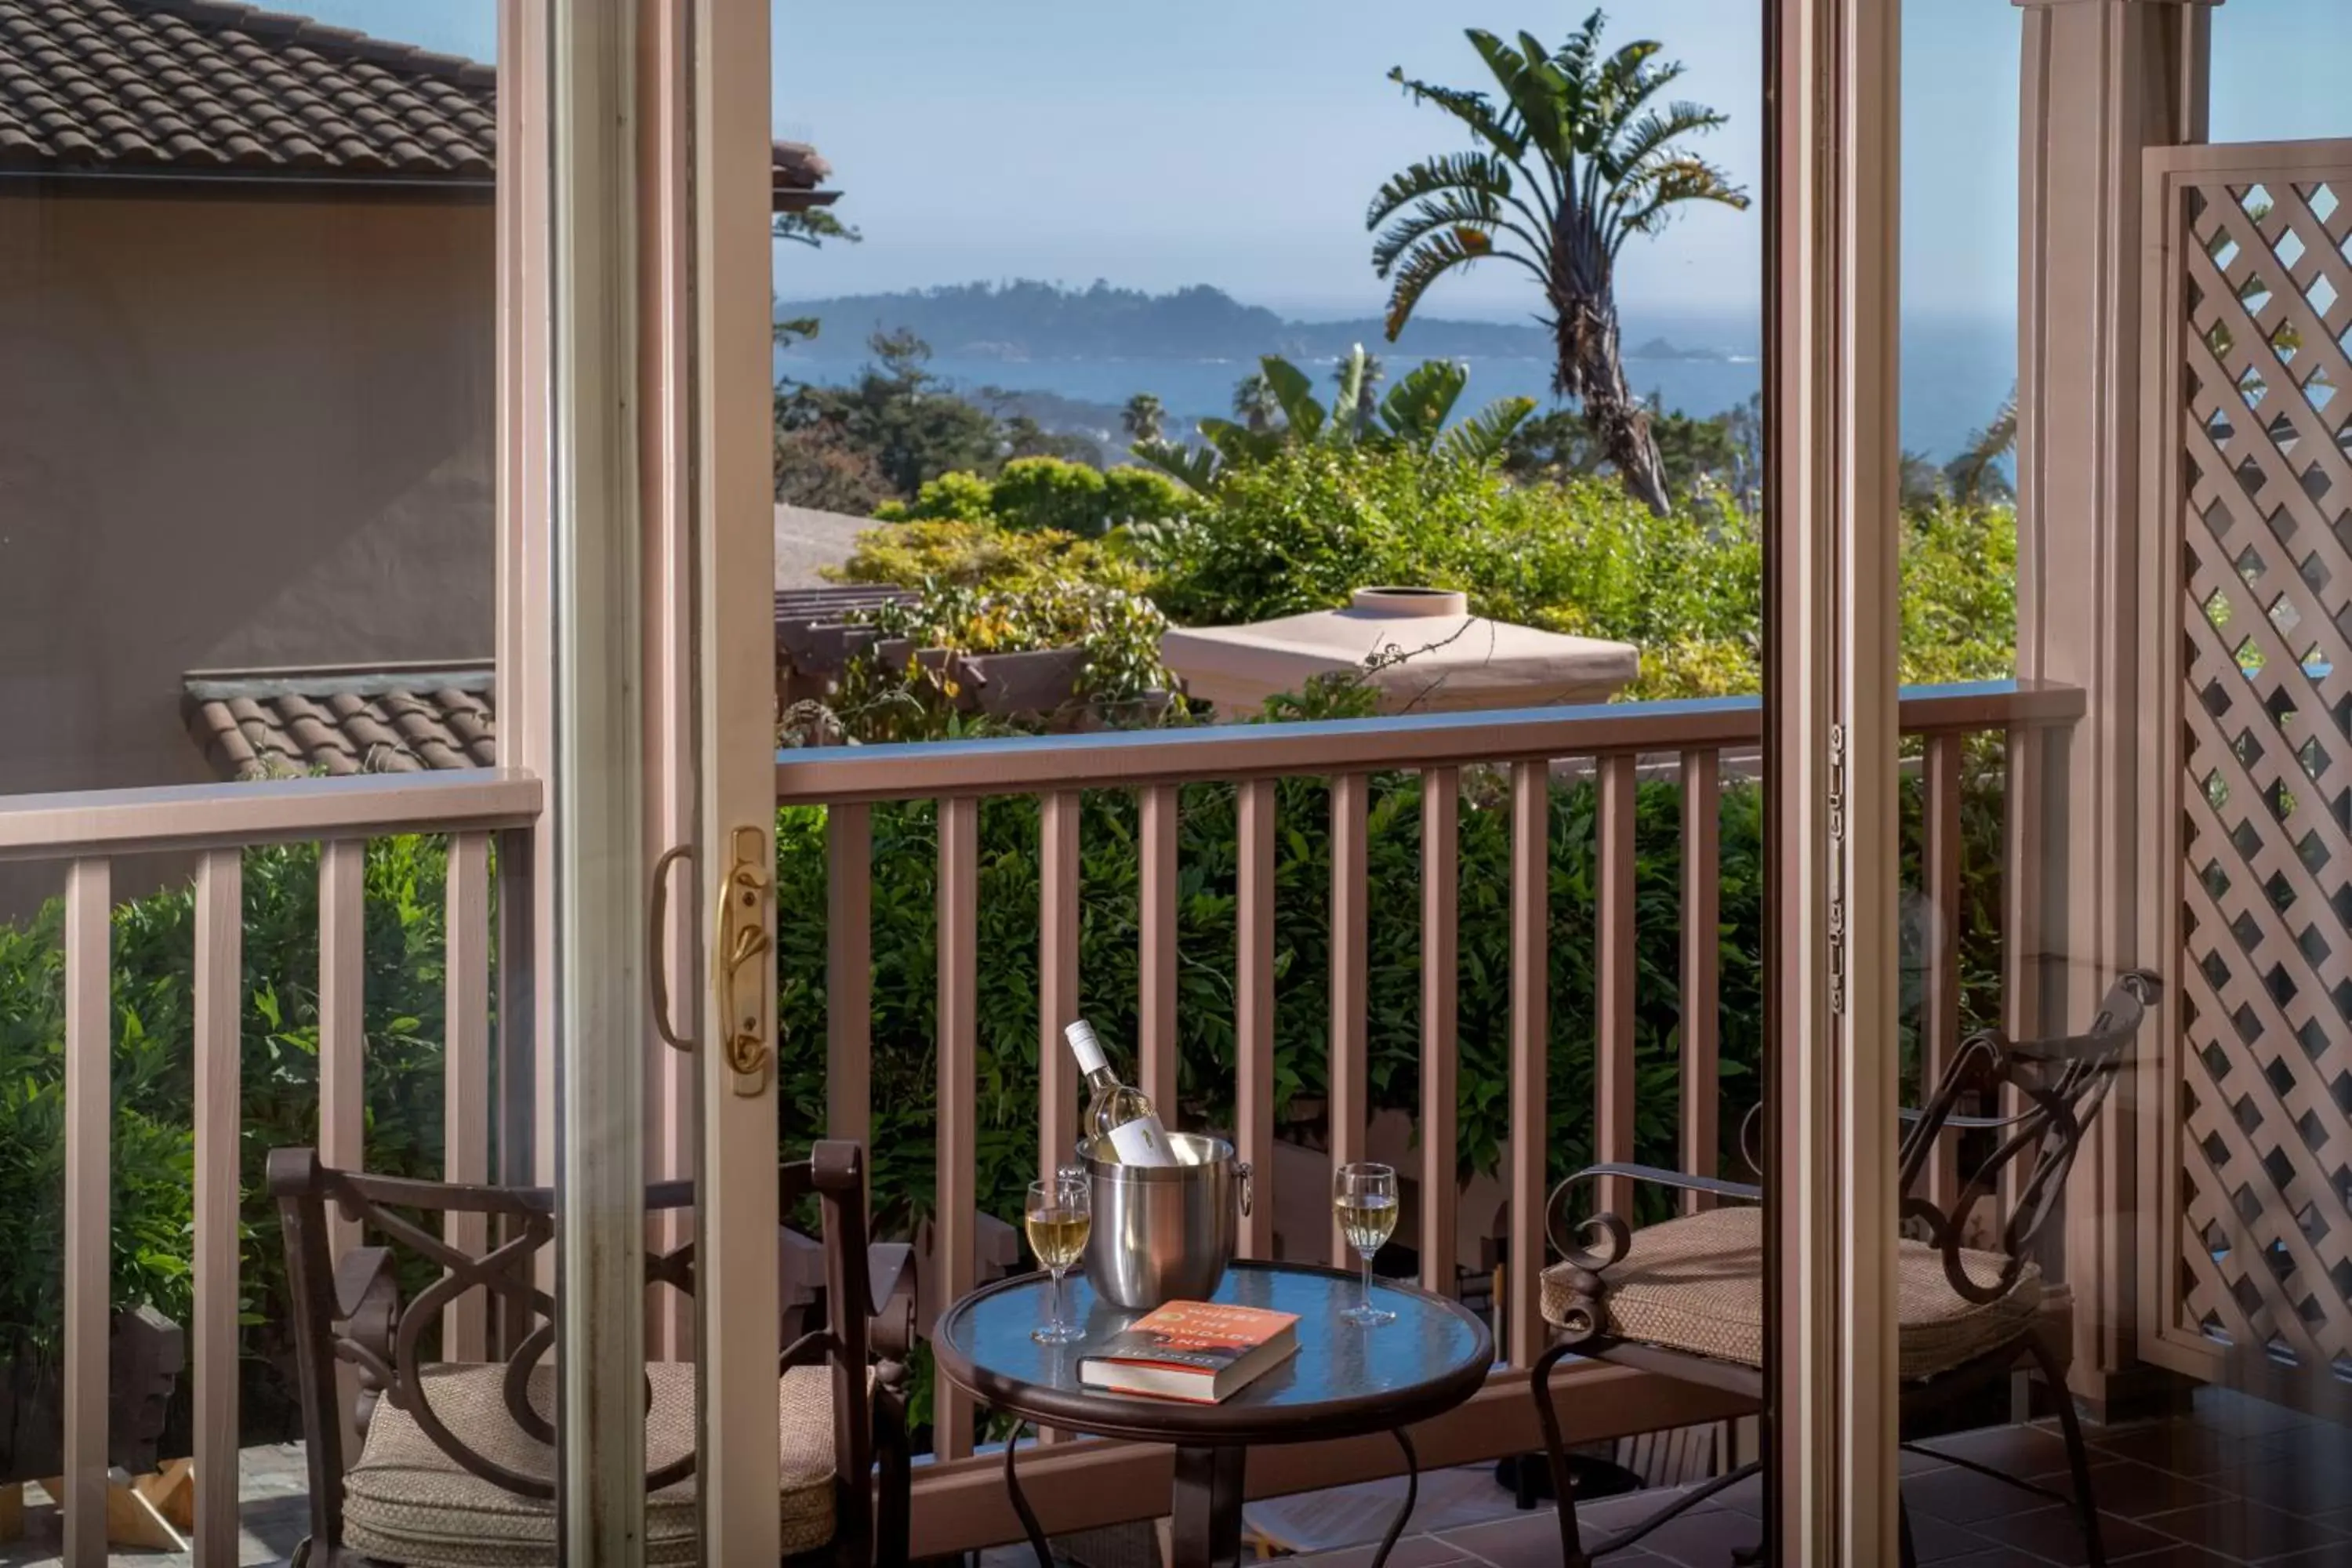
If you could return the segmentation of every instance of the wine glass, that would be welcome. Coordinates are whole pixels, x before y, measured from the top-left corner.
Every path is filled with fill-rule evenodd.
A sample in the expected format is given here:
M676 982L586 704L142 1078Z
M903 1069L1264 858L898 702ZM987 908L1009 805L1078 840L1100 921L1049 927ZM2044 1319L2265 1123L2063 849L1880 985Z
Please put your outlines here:
M1400 1213L1396 1173L1390 1165L1358 1162L1341 1166L1336 1173L1333 1202L1342 1234L1362 1260L1361 1289L1358 1304L1340 1312L1343 1320L1367 1328L1392 1321L1396 1313L1372 1306L1370 1294L1372 1258L1394 1231Z
M1091 1224L1090 1186L1085 1178L1059 1172L1053 1177L1030 1184L1024 1213L1025 1230L1034 1254L1052 1277L1052 1309L1047 1321L1032 1331L1032 1339L1042 1344L1056 1345L1073 1342L1083 1336L1083 1327L1066 1318L1064 1275L1084 1252Z

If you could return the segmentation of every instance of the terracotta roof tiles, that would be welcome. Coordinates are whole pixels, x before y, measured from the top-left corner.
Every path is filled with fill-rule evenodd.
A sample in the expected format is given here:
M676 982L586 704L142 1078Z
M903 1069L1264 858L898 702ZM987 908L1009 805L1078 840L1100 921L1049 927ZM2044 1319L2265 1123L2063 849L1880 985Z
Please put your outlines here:
M226 0L0 0L0 165L64 170L294 174L487 180L495 167L495 70L474 62Z
M495 172L496 68L230 0L0 0L0 171L459 183L488 182ZM829 165L806 143L775 142L772 184L777 209L823 204Z
M479 768L496 766L494 681L490 664L478 662L450 666L192 672L184 679L184 713L193 739L224 776L241 779Z

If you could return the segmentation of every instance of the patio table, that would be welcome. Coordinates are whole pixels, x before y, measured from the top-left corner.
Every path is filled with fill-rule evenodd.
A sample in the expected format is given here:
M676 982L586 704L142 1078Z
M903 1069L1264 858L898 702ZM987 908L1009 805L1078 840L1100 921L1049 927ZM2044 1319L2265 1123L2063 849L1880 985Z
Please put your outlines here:
M1212 1300L1297 1313L1297 1353L1217 1405L1202 1405L1111 1394L1085 1388L1078 1380L1079 1360L1138 1317L1096 1297L1080 1273L1068 1278L1070 1310L1086 1330L1083 1340L1061 1346L1040 1345L1030 1337L1048 1310L1048 1277L1034 1273L1000 1281L964 1297L943 1312L932 1342L939 1373L984 1405L1026 1422L1084 1434L1171 1446L1175 1451L1171 1503L1174 1568L1200 1568L1238 1558L1246 1454L1255 1446L1311 1442L1386 1432L1397 1442L1407 1462L1408 1492L1372 1563L1381 1568L1411 1514L1417 1491L1417 1458L1405 1427L1462 1405L1483 1385L1495 1356L1486 1325L1460 1303L1397 1281L1374 1280L1376 1304L1397 1313L1393 1321L1365 1329L1339 1317L1357 1299L1357 1275L1318 1267L1242 1260L1230 1267ZM1005 1446L1004 1470L1007 1493L1043 1568L1051 1568L1046 1538L1018 1479L1018 1426Z

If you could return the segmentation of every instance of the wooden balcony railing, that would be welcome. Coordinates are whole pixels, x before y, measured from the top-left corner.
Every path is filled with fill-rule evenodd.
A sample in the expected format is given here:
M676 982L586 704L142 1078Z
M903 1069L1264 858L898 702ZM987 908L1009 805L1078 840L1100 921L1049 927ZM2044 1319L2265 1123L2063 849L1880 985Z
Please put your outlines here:
M451 1180L489 1180L492 1084L528 1084L527 1061L494 1072L491 1058L492 844L502 834L499 876L520 889L499 900L507 920L530 910L528 828L542 808L541 782L510 773L451 773L97 792L0 800L0 859L65 862L65 1184L63 1343L66 1561L100 1563L107 1560L112 1016L110 931L115 859L164 849L194 855L194 1191L193 1368L196 1563L232 1564L238 1561L238 1372L241 1011L244 1005L242 850L256 844L319 843L319 1141L329 1163L363 1165L364 857L368 839L408 833L447 834L444 1158ZM487 1343L479 1294L454 1306L445 1331L461 1358ZM453 1217L453 1242L479 1251L478 1215ZM333 1239L338 1253L353 1244L355 1226L342 1225Z
M1683 784L1680 1147L1692 1169L1709 1169L1717 1148L1717 810L1725 767L1761 743L1756 702L1723 700L782 752L776 762L778 803L827 805L827 1120L835 1135L863 1136L870 1126L871 804L915 799L940 803L937 1191L975 1190L979 801L1029 795L1040 800L1040 1163L1057 1163L1079 1091L1055 1032L1078 996L1079 804L1085 790L1132 790L1139 798L1140 1076L1156 1099L1175 1101L1179 786L1223 780L1239 792L1236 1132L1263 1184L1244 1246L1261 1255L1273 1247L1276 791L1280 776L1332 778L1331 1120L1333 1156L1359 1155L1369 1119L1364 984L1372 921L1417 916L1370 907L1366 833L1370 775L1414 771L1422 779L1420 1071L1423 1254L1431 1284L1449 1285L1455 1149L1457 834L1464 769L1504 767L1510 832L1508 1257L1540 1259L1549 1010L1549 794L1563 769L1598 776L1595 1151L1606 1158L1633 1152L1636 784L1664 760ZM320 1136L330 1162L362 1163L364 849L371 837L447 834L446 1169L457 1179L488 1177L494 1117L519 1105L522 1121L499 1123L501 1157L527 1140L532 1063L491 1032L491 958L501 994L529 985L530 828L543 807L541 784L525 775L478 773L110 792L0 801L0 858L66 865L65 1509L78 1562L103 1553L107 1477L111 1013L110 931L116 860L164 849L194 857L194 1321L191 1331L199 1562L233 1562L236 1541L239 1068L242 987L241 850L266 843L319 843ZM2013 990L2029 990L2049 817L2040 806L2063 755L2046 742L2081 715L2078 692L2002 684L1911 690L1902 725L1923 742L1927 891L1952 931L1959 914L1960 760L1969 735L2007 734L2011 823L2005 903ZM1466 1462L1533 1446L1522 1371L1540 1345L1535 1269L1511 1269L1497 1298L1506 1363L1471 1406L1421 1436L1425 1462ZM949 1392L940 1399L938 1455L919 1471L916 1549L933 1553L1013 1537L1016 1530L992 1465L971 1455L971 1413ZM1072 1441L1036 1460L1049 1529L1066 1530L1160 1512L1169 1479L1165 1454L1127 1445ZM1589 1438L1718 1417L1716 1395L1613 1367L1558 1379L1569 1430ZM1339 1445L1271 1455L1253 1468L1253 1489L1274 1492L1381 1474L1395 1462L1384 1447ZM939 1262L949 1295L974 1282L976 1214L969 1202L938 1204ZM1958 1044L1958 974L1947 960L1931 977L1926 1038L1934 1056ZM445 1330L458 1349L483 1343L487 1325L461 1310Z
M1039 1165L1058 1164L1076 1117L1076 1084L1057 1037L1077 999L1080 794L1088 790L1133 790L1139 802L1139 1071L1143 1089L1164 1105L1176 1100L1177 786L1217 780L1238 789L1235 1139L1260 1184L1244 1249L1263 1257L1273 1246L1276 778L1305 774L1331 778L1330 1154L1336 1162L1360 1157L1366 1132L1366 798L1370 773L1411 770L1422 778L1420 1154L1424 1173L1420 1249L1432 1283L1450 1286L1454 1221L1457 816L1465 767L1507 767L1510 828L1508 1258L1541 1260L1549 1020L1549 794L1563 763L1598 774L1595 1155L1631 1159L1635 1124L1635 801L1644 765L1667 757L1683 784L1680 1146L1690 1169L1711 1172L1717 1144L1717 810L1725 759L1760 746L1762 713L1756 700L1726 700L784 752L775 764L779 804L827 805L828 1134L864 1139L870 1127L871 804L934 799L939 806L936 1218L941 1300L975 1284L974 1205L946 1197L976 1191L978 805L984 796L1034 795L1040 807ZM1901 727L1924 743L1927 894L1948 932L1959 929L1961 749L1970 734L2005 733L2011 777L2007 911L2022 924L2039 909L2048 739L2083 713L2078 690L2005 682L1906 690ZM1537 1268L1515 1267L1496 1293L1505 1364L1469 1409L1421 1438L1425 1462L1464 1462L1532 1447L1534 1422L1517 1391L1542 1342ZM935 1462L918 1473L917 1552L949 1552L1015 1536L1014 1521L971 1448L972 1410L944 1386L935 1407ZM1087 1468L1084 1486L1034 1487L1057 1531L1150 1515L1165 1508L1165 1457L1090 1441L1062 1446L1039 1466ZM1604 1391L1641 1374L1594 1365L1580 1389L1559 1378L1568 1428L1587 1439L1711 1417L1684 1384ZM1391 1463L1384 1449L1340 1446L1274 1456L1253 1469L1253 1489L1271 1492L1376 1475ZM1947 951L1931 977L1926 1037L1933 1062L1958 1047L1961 1016L1958 968ZM2014 986L2036 946L2012 929Z

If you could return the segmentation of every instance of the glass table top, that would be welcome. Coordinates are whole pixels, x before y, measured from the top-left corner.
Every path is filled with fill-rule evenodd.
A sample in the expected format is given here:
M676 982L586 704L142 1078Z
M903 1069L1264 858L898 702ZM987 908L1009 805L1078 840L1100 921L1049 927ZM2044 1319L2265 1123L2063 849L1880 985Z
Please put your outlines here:
M1230 1266L1212 1301L1288 1311L1297 1316L1298 1352L1212 1408L1088 1391L1078 1382L1079 1361L1140 1316L1098 1299L1079 1273L1067 1279L1068 1310L1086 1329L1084 1339L1066 1345L1039 1345L1029 1336L1048 1312L1050 1285L1045 1275L1022 1277L985 1289L953 1306L940 1325L943 1348L988 1382L1018 1384L1053 1400L1075 1398L1153 1410L1215 1411L1220 1418L1243 1418L1245 1411L1276 1418L1283 1411L1302 1416L1316 1407L1380 1402L1484 1372L1493 1359L1492 1342L1482 1323L1465 1309L1412 1288L1374 1279L1373 1303L1398 1314L1391 1322L1368 1328L1345 1321L1339 1312L1359 1300L1355 1276L1305 1267L1243 1261Z

